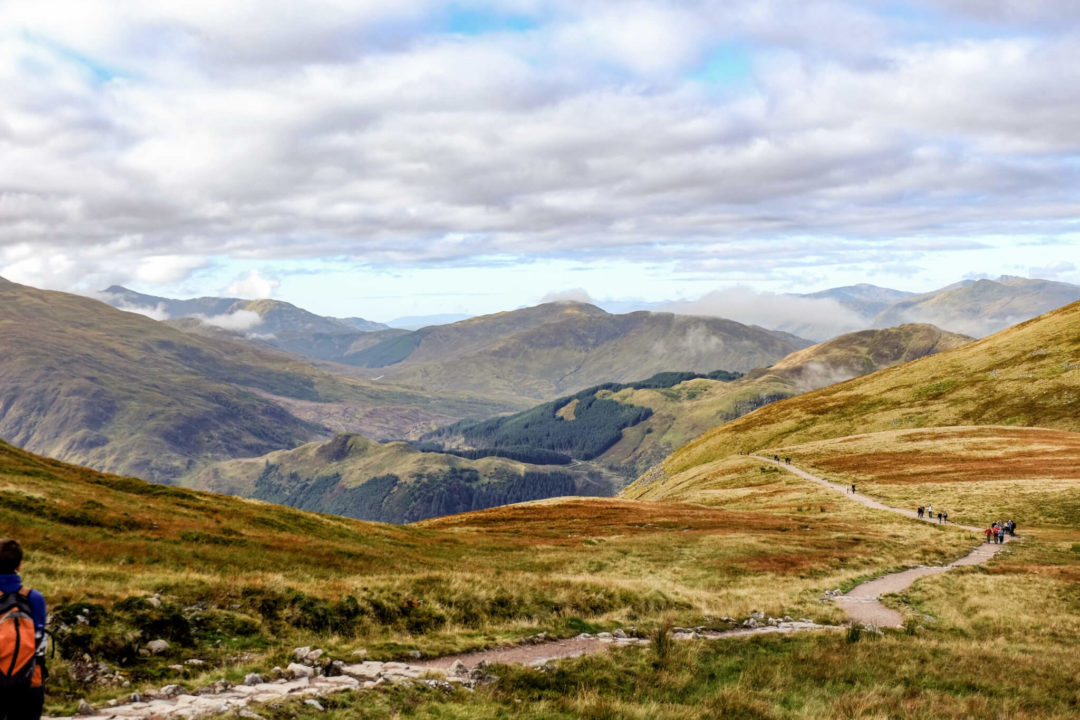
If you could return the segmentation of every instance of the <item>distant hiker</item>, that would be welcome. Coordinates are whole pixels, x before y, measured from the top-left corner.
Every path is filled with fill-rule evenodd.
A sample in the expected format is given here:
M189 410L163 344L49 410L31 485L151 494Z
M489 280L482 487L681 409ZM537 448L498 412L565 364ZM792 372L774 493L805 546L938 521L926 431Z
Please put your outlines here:
M924 516L925 511L925 507L921 506L917 508L917 514L918 518L922 519Z
M791 463L791 458L789 457L785 457L785 464L790 465Z
M853 484L851 486L851 492L852 494L856 494L856 486L857 485Z
M45 598L38 592L23 587L19 572L23 557L21 546L15 539L1 539L0 544L0 657L6 661L0 664L0 720L40 720L44 699L44 680L47 675L44 664L46 608Z
M931 504L927 506L927 511L928 517L932 520L934 516L933 515L933 508L932 504Z
M941 524L945 521L943 519L944 515L943 513L939 511L937 517L939 524Z
M1008 532L1010 536L1015 536L1015 530L1016 524L1013 520L1008 521Z
M781 462L780 461L780 459L778 455L774 455L774 461L777 463Z
M992 526L985 529L986 539L986 543L991 543L991 540L994 534L994 530Z
M947 511L943 513L944 517L943 523L944 522L946 525L948 520L948 515Z

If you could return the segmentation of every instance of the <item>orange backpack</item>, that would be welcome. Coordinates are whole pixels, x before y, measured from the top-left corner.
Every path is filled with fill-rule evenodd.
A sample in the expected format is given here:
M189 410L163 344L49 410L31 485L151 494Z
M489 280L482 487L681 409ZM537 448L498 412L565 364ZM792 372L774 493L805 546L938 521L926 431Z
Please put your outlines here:
M29 589L24 588L16 592L0 595L0 687L29 686L38 678L36 657L37 647L35 629L29 597Z

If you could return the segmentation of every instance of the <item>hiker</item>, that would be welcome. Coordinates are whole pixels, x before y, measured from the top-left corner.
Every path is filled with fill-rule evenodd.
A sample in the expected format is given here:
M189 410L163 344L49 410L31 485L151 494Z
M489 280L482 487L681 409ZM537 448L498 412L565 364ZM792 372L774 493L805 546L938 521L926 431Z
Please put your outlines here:
M851 486L851 492L852 494L856 494L856 486L857 485L853 484Z
M927 511L928 517L932 520L934 516L933 515L933 508L932 504L931 504L927 506Z
M13 658L7 667L0 667L0 720L40 720L44 699L44 681L47 675L44 663L46 610L45 598L39 592L23 587L19 572L24 554L19 543L13 539L1 539L0 544L0 657Z
M944 517L944 519L943 521L946 525L948 520L948 515L947 511L943 513Z
M1015 536L1015 531L1016 523L1010 519L1008 522L1008 531L1010 536Z
M924 517L925 507L921 506L917 508L917 516L920 520Z
M785 457L785 463L786 465L790 465L791 463L791 458L789 457Z
M779 463L780 461L779 457L778 455L774 455L774 462Z
M991 543L991 539L994 533L992 525L985 530L986 538L986 543Z
M937 518L940 525L944 522L943 517L943 513L939 511Z

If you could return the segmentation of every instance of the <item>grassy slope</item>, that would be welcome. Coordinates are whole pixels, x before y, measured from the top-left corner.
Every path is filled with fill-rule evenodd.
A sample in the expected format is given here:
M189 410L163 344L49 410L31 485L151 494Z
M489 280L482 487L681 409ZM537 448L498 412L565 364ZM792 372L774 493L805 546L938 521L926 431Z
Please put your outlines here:
M1075 303L994 335L939 354L782 401L718 427L679 449L664 462L663 471L671 476L737 452L876 431L937 426L970 425L1008 425L1080 430L1080 303Z
M623 433L623 440L605 453L601 460L605 464L633 472L635 476L693 438L727 420L745 414L765 401L795 395L836 382L960 346L971 339L927 325L905 325L895 328L852 333L791 353L766 370L755 370L742 379L729 383L701 380L693 380L671 388L655 390L625 390L609 396L618 401L650 408L655 412L652 417Z
M0 436L50 456L156 480L175 480L203 461L262 454L283 447L293 447L316 436L322 408L351 409L355 425L366 429L362 415L379 407L421 408L441 419L466 409L490 413L501 406L452 398L441 402L421 393L339 378L282 355L245 344L187 334L137 314L123 312L84 297L30 288L0 280L0 408ZM282 408L276 397L294 406L292 413Z
M194 656L208 661L207 672L238 677L244 670L282 663L292 646L315 643L346 659L358 645L381 657L396 656L413 647L429 653L486 645L544 630L561 634L628 623L650 626L665 617L686 625L725 615L744 616L753 609L831 619L837 612L816 602L821 591L894 566L937 561L960 554L969 541L961 533L927 526L916 529L795 485L751 511L670 504L586 499L551 501L450 517L406 528L315 515L263 503L149 484L69 466L0 444L0 535L16 534L29 551L23 577L48 595L59 623L62 656L105 661L139 684L159 685L178 676L167 666ZM121 690L79 688L67 678L67 659L57 664L52 703L69 703L85 692L98 699ZM160 634L175 642L173 651L161 658L140 658L132 649ZM754 483L761 473L747 462L731 474ZM156 611L139 598L161 592L165 605ZM90 612L89 624L76 623L75 615Z
M1080 703L1080 654L1080 514L1068 510L1080 504L1080 441L1075 433L1005 428L954 428L868 435L785 448L799 463L858 480L861 490L901 504L926 496L980 516L1006 502L1025 520L1021 541L1009 545L987 567L971 567L922 579L902 594L886 600L905 615L908 628L878 636L867 633L769 637L678 645L665 652L630 650L564 662L555 669L496 668L501 682L472 693L446 693L421 687L344 695L328 701L327 719L370 718L636 718L964 718L1002 715L1032 718L1073 718ZM710 464L707 476L668 489L666 497L694 502L692 513L682 509L667 521L690 526L716 509L760 520L792 513L815 525L823 502L841 502L827 511L845 513L847 546L827 549L833 564L843 565L883 553L881 539L897 531L891 542L903 546L910 540L927 552L951 538L947 529L869 511L857 518L847 514L849 503L790 474L736 455ZM784 575L739 576L723 556L693 556L681 548L679 562L659 579L686 585L690 567L715 576L708 589L721 607L740 594L747 599L784 597L791 583ZM523 517L526 508L511 508L425 524L522 542L545 536L555 543L562 533L542 514ZM812 541L786 558L796 573L809 575L819 547ZM313 716L293 703L268 712L269 720ZM641 547L620 571L633 578L641 571L633 561L649 551ZM1010 498L1005 483L1019 481L1024 494ZM770 569L785 563L784 555L778 551L769 558ZM584 518L576 532L587 532L600 521ZM977 539L964 532L957 542L969 548ZM529 524L505 527L512 519Z

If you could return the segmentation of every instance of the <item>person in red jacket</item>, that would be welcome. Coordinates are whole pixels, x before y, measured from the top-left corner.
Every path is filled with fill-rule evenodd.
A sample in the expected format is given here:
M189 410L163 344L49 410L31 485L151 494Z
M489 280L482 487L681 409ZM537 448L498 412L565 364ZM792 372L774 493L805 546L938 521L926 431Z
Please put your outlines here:
M7 667L0 667L0 720L40 720L44 701L45 668L44 664L45 628L47 613L45 598L37 591L24 588L19 573L23 558L23 550L15 539L1 539L0 544L0 657L8 660ZM20 626L25 623L28 609L34 631L25 646Z

